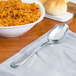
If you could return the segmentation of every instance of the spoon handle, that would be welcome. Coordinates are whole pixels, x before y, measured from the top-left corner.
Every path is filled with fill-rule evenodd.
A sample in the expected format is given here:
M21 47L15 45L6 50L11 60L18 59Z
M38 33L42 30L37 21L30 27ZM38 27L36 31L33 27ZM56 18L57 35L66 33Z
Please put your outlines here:
M26 54L21 57L17 59L9 65L12 67L13 68L17 68L21 66L27 62L37 51L45 46L49 45L51 43L48 42L46 42L44 43L38 47L32 50Z

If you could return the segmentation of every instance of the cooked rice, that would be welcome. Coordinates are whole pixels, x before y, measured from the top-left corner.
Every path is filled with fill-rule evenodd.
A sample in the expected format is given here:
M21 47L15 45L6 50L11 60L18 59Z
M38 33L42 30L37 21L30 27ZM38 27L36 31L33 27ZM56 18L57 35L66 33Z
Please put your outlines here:
M36 3L22 3L22 1L20 0L10 0L6 1L0 1L0 27L13 26L23 25L27 24L32 23L38 20L41 15L40 8L40 6L35 4Z

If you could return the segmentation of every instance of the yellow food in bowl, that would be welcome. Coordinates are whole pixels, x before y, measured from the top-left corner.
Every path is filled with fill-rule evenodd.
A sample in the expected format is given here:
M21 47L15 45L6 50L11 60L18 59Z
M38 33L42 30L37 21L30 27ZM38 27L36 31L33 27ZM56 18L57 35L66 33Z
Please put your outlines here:
M35 4L36 3L22 3L22 1L20 0L10 0L6 1L0 1L0 27L14 26L23 25L27 24L32 23L38 20L41 15L40 8L40 6Z

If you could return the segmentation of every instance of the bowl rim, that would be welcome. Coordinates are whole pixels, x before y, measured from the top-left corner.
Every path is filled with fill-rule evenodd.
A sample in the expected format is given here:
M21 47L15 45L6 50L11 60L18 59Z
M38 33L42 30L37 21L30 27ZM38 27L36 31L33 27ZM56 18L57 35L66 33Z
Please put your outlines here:
M36 0L37 1L31 0L35 2L33 3L35 3L39 4L40 8L43 13L43 15L42 13L38 20L32 23L27 24L23 25L13 26L1 27L0 28L5 28L3 29L8 28L15 28L26 27L37 24L39 22L44 18L45 14L45 9L41 2L40 2Z

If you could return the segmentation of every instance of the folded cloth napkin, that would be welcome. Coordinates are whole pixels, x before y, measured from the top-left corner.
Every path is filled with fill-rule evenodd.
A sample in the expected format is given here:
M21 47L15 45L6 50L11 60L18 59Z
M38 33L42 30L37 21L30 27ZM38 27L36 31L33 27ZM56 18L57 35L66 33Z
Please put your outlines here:
M45 34L41 37L29 45L25 47L25 48L15 55L7 60L1 64L0 65L0 76L76 76L76 34L72 32L69 30L67 35L66 36L64 40L57 44L55 44L49 45L45 47L40 49L28 62L21 67L16 69L10 67L10 63L15 59L21 55L27 52L28 50L29 52L31 48L32 49L37 46L37 47L42 43L47 40L47 35L50 31Z
M71 2L76 3L76 0L68 0Z
M53 16L48 14L45 15L45 17L51 19L62 22L65 22L71 19L72 17L73 19L73 14L68 12L65 13L65 14L57 16Z
M10 72L5 70L6 69L0 69L0 76L17 76L15 75L14 74Z

